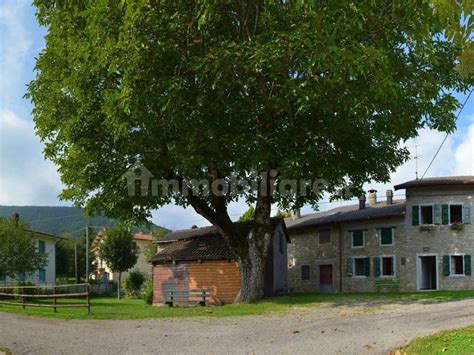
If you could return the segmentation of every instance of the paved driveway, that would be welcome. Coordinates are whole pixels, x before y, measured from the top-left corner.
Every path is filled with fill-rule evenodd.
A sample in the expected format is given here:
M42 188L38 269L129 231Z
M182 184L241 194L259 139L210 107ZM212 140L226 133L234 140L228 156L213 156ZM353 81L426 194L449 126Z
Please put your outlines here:
M314 308L296 308L291 313L262 316L223 318L166 319L127 321L82 321L24 317L0 312L0 347L10 348L14 354L138 354L165 353L237 354L312 353L328 354L337 353L383 353L416 337L430 334L441 330L474 324L474 298L459 301L431 304L415 303L404 305L377 306L360 304Z

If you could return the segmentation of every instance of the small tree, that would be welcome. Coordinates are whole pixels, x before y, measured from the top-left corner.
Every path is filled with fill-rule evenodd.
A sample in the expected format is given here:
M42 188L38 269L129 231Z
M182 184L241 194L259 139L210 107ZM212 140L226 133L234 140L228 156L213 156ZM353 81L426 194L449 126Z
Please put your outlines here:
M286 218L291 217L291 213L290 211L286 211L278 209L275 215L276 217L281 218Z
M254 207L250 205L246 212L237 220L240 222L247 221L251 221L254 219L255 211Z
M135 265L138 259L138 252L139 250L136 244L133 240L133 236L130 232L122 229L110 229L112 230L107 230L100 245L99 252L100 259L103 259L111 270L118 273L117 288L117 296L120 300L121 273L127 271Z
M24 225L17 225L14 220L9 220L0 218L0 276L5 279L6 277L15 278L21 273L30 274L47 265L47 257L44 253L40 253L36 246L36 242L33 237L32 233L27 231Z

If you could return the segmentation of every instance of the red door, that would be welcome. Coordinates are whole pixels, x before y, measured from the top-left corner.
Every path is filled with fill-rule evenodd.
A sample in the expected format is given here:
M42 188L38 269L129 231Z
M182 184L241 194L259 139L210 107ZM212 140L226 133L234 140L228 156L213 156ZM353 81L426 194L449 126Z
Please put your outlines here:
M323 292L330 292L334 289L332 289L333 285L333 274L332 265L321 265L319 266L320 276L320 291Z

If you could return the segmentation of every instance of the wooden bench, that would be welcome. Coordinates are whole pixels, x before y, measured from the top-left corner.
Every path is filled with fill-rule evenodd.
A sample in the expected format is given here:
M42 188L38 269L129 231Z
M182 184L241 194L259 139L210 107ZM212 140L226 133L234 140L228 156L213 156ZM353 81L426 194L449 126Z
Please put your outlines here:
M398 291L400 286L400 280L398 279L380 278L375 280L375 284L377 291Z
M203 306L206 306L208 299L210 295L210 289L171 289L163 291L164 297L164 303L172 307L177 304L183 304L188 305L195 304Z

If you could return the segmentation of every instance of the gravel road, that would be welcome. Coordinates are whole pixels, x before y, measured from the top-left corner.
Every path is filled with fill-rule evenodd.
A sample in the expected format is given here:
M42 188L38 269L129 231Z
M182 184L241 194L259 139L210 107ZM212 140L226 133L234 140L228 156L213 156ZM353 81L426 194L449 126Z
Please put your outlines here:
M164 353L236 354L315 353L323 354L344 353L383 353L416 337L427 335L442 330L474 324L474 298L458 301L430 304L416 303L378 306L361 304L330 306L319 308L295 308L291 313L256 316L225 318L189 318L137 320L130 321L66 320L26 317L0 312L0 348L10 348L14 354L141 354Z

